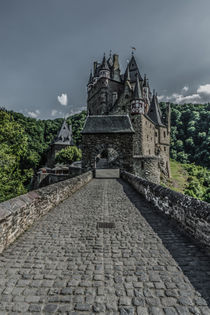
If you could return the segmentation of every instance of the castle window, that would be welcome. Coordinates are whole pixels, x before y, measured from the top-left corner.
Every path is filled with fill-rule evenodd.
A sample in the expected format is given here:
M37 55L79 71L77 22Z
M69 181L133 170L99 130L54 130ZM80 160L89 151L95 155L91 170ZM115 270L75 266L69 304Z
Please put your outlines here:
M166 132L164 130L164 139L166 136Z
M166 151L166 147L164 147L164 151Z
M150 156L151 152L149 149L149 154Z
M147 134L147 139L148 141L149 137Z
M144 160L143 162L142 160L141 165L142 170L144 170Z
M151 140L152 142L152 138L151 136Z
M157 132L155 132L155 136L157 137Z
M125 105L123 105L122 108L123 111L125 111Z
M112 103L114 104L118 97L118 93L117 92L113 92L112 95Z

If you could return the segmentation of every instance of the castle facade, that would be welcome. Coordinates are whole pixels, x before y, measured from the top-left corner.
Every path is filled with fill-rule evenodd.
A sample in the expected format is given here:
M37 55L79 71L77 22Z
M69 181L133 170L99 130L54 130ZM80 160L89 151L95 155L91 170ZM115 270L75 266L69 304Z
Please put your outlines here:
M127 67L125 73L121 73L118 54L113 54L107 60L105 54L101 63L94 62L87 87L88 91L87 108L88 114L86 122L82 132L82 153L83 151L82 165L84 169L94 169L100 159L106 157L109 167L118 167L151 181L158 183L161 175L169 177L170 175L169 157L170 135L170 107L168 107L166 116L164 120L159 106L157 95L154 90L152 94L146 74L143 79L133 53Z

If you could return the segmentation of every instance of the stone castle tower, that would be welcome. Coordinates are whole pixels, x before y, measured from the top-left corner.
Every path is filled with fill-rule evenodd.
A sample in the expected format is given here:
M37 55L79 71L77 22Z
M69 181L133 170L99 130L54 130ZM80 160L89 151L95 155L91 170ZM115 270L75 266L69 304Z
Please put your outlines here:
M161 173L165 176L170 176L169 157L170 133L170 107L168 107L167 116L163 122L162 114L158 102L157 95L154 90L152 95L146 75L142 78L133 53L124 74L121 73L119 64L118 55L110 55L108 59L104 56L101 63L94 62L87 87L88 91L87 109L88 115L85 125L82 132L82 150L83 152L82 165L84 169L95 169L97 162L103 155L108 159L109 167L119 167L141 177L157 183L159 182Z
M74 145L73 141L72 132L72 125L68 126L66 119L64 119L63 123L56 137L50 146L47 158L47 166L52 168L53 167L55 166L56 153L65 148L69 146L73 146Z

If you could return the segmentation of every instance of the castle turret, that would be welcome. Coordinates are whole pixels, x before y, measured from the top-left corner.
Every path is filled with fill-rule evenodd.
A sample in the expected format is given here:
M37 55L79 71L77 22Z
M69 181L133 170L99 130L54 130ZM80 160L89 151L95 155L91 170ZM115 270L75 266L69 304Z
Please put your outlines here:
M99 77L111 78L110 77L110 71L106 58L105 53L104 55L101 66L100 65Z
M133 99L131 103L131 114L137 114L144 113L145 107L145 105L142 92L140 80L138 74L136 77L136 81L133 95Z
M120 82L121 82L120 70L119 61L119 56L116 54L114 54L113 57L113 80Z
M111 50L110 53L109 57L107 61L109 68L112 69L113 65L113 60Z
M152 101L149 109L147 114L148 116L156 125L163 126L163 124L161 120L161 116L162 116L160 108L158 103L158 99L156 93L155 95L155 91L154 89L153 94Z
M136 77L138 76L140 81L144 81L143 80L142 78L136 62L134 55L132 54L131 60L130 61L128 65L129 67L131 82L134 83L136 82Z
M56 153L65 148L69 146L73 146L74 144L72 134L72 129L71 124L69 127L65 118L62 125L62 126L56 137L50 146L50 149L48 153L47 162L47 166L50 167L54 167L56 155Z
M92 71L90 73L89 80L87 85L88 89L88 92L90 90L93 84L93 80Z
M147 113L150 105L150 94L149 96L150 91L148 79L147 78L145 73L144 77L143 86L143 94L145 101L146 106L145 107L145 113Z
M129 66L127 66L126 71L124 76L125 82L128 81L130 81L130 73Z

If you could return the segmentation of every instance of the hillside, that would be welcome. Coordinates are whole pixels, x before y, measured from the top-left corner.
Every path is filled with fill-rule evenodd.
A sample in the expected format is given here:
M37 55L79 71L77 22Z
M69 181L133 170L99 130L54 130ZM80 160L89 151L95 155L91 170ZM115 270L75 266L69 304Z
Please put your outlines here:
M210 143L210 103L206 104L185 104L183 105L171 104L171 145L170 152L171 158L178 161L182 163L194 163L205 167L210 168L210 149L209 151ZM163 118L165 115L166 103L160 103L161 109L163 113Z
M61 127L62 119L60 118L52 120L37 120L33 118L26 117L22 114L0 108L0 202L23 193L30 189L31 178L36 170L45 163L47 149ZM200 199L207 201L209 192L205 189L206 185L201 183L209 182L208 178L204 180L210 174L204 175L205 171L195 171L195 166L187 165L193 163L210 169L210 104L200 105L187 104L183 105L179 105L171 104L172 113L171 118L171 157L174 161L171 162L172 174L172 182L167 183L170 187ZM81 141L81 133L86 117L86 112L82 111L81 113L73 115L66 120L72 124L73 136L76 145L80 147ZM161 108L164 116L166 107L166 103L161 103ZM184 166L175 162L175 160L186 165ZM200 175L195 175L196 172ZM204 194L208 195L205 198Z
M170 161L171 174L171 178L166 181L161 183L164 186L176 191L193 197L210 203L210 171L206 168L192 164L183 164L174 160Z

